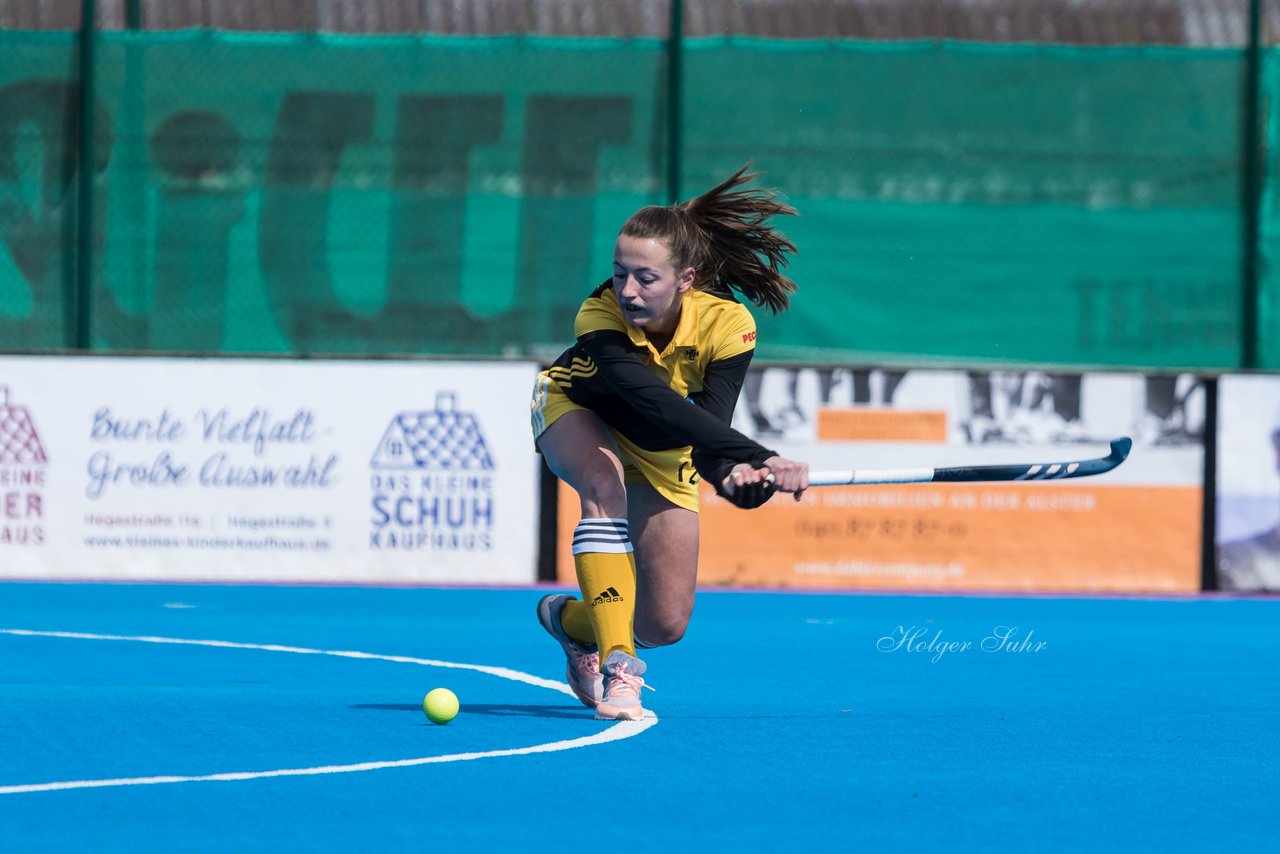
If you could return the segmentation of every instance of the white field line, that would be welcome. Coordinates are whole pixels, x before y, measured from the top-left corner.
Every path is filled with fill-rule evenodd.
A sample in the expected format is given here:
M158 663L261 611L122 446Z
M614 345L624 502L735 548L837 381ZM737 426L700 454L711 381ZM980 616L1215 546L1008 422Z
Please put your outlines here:
M162 776L69 781L0 786L0 795L76 789L192 782L237 781L263 778L346 773L558 751L598 745L635 736L657 723L659 719L650 712L640 721L619 721L594 735L519 748L431 756L408 759L261 771L231 772L194 776ZM37 631L21 629L0 629L0 633L18 636L202 646L386 661L452 669L469 670L552 690L573 696L571 689L565 684L507 668L343 650L325 650L278 645L146 636L127 636L69 632Z

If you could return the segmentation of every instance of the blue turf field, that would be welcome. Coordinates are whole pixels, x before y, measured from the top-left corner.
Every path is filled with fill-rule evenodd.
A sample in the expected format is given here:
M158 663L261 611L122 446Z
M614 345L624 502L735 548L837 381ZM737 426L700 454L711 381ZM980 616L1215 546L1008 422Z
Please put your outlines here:
M599 723L557 687L564 661L532 617L539 590L397 589L0 583L0 629L43 634L0 633L0 848L7 850L373 850L396 846L565 851L584 846L629 850L893 850L1257 850L1279 839L1280 601L1257 599L1129 600L701 592L691 632L679 646L647 653L655 725ZM463 712L448 726L431 726L419 710L424 692L442 684L459 694ZM1000 626L1017 626L1024 651L984 652L979 645ZM922 629L916 644L935 640L933 652L896 645L899 627ZM428 664L420 660L504 668L500 674ZM250 771L245 779L158 782ZM169 643L158 639L216 640L242 646ZM940 642L971 643L936 660ZM405 660L323 653L353 651Z

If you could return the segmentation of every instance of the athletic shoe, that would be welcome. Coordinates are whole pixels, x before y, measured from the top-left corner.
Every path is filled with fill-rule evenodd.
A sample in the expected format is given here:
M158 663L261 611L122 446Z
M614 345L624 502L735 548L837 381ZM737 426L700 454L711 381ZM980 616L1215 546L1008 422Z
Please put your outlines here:
M596 708L596 718L606 720L639 720L643 715L640 694L642 688L646 687L642 678L646 668L645 663L639 659L615 648L607 657L602 667L604 683L604 696Z
M540 600L537 607L538 620L545 630L561 644L567 659L566 677L568 684L580 701L587 707L596 707L603 695L603 681L600 669L599 655L594 646L587 647L576 642L564 631L560 619L564 606L574 598L564 594L549 594Z

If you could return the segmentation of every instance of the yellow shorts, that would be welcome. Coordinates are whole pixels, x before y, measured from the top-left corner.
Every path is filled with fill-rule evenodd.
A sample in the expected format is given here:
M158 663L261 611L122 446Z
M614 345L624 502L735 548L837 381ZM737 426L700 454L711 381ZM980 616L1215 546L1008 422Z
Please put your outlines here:
M698 485L700 478L692 463L692 448L688 446L658 451L652 451L641 448L613 429L608 428L618 447L624 470L624 481L629 484L648 483L664 497L677 506L697 512L699 508ZM576 410L590 411L570 400L557 383L545 371L539 374L535 383L531 405L531 424L535 442L549 426L565 413Z

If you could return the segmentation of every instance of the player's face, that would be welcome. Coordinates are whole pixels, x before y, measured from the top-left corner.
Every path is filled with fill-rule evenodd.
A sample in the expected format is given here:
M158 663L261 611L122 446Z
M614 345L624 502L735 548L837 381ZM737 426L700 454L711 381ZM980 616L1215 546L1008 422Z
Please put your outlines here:
M679 320L682 295L692 286L695 276L693 267L676 270L667 245L656 238L641 238L619 235L615 247L613 266L613 286L624 315L628 323L649 333L668 335L674 333Z

